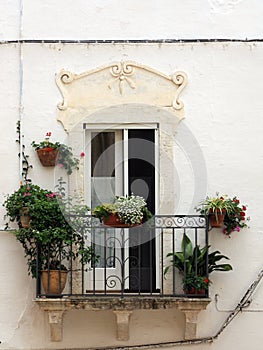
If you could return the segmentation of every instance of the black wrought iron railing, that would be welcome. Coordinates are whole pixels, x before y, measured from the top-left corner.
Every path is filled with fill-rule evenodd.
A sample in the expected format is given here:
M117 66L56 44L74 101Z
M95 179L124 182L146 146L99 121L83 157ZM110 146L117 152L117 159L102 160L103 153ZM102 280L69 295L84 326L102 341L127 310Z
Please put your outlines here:
M55 269L53 260L51 264L52 251L47 250L47 269L45 273L39 258L37 265L37 297L76 296L82 297L105 296L159 296L186 297L207 297L209 281L208 270L208 223L206 217L199 215L156 215L149 221L142 225L130 228L117 228L105 226L93 217L86 217L82 219L80 232L82 239L82 247L91 249L92 253L91 261L83 263L82 249L79 253L74 245L62 247L68 254L61 253ZM58 278L58 284L55 290L52 289L53 281ZM39 256L43 255L39 246ZM69 253L74 251L74 255Z

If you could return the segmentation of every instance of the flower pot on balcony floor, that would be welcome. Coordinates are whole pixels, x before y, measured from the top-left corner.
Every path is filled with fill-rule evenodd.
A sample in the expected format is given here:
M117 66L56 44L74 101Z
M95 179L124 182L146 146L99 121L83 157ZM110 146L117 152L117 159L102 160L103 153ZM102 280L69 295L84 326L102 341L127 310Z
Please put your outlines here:
M66 284L68 271L64 270L45 270L41 271L41 276L43 288L45 292L45 294L50 295L61 295L64 289Z

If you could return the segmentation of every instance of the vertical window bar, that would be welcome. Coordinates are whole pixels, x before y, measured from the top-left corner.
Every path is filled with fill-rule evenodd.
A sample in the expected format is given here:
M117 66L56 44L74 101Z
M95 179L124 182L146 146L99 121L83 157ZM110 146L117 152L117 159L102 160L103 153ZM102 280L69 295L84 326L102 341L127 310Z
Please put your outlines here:
M124 251L125 247L125 229L123 228L121 228L121 233L120 231L121 239L121 248L120 246L121 252L121 294L123 297L125 286L125 255Z
M209 250L209 235L208 237L209 225L208 219L209 218L205 217L206 222L205 235L205 245L207 249L206 254L206 267L205 265L206 271L206 276L209 280L209 273L208 269L209 257L208 258ZM206 291L206 296L209 297L209 285L208 288Z
M94 258L93 260L93 264L92 268L93 276L93 295L97 294L96 293L96 262ZM95 253L95 232L96 228L94 226L92 229L92 246Z
M72 254L70 254L70 262L69 266L70 272L70 294L73 294L73 261ZM71 253L72 251L72 243L70 247Z
M37 251L36 268L36 297L39 297L41 293L41 287L40 270L40 266L39 262L40 254L39 255L40 249L39 244L37 244Z
M60 287L62 287L61 272L61 251L60 249L59 256L59 292L63 293L62 292L62 288ZM64 245L62 249L65 249Z
M163 297L164 293L164 255L163 257L164 251L163 232L163 228L161 228L160 238L161 242L160 241L161 247L161 294Z
M141 282L142 284L141 275L141 235L145 236L144 235L143 228L141 228L139 229L143 232L139 232L139 246L138 263L139 274L138 279L138 290L140 296L141 293Z
M195 230L195 275L198 276L198 268L197 253L198 243L197 232L197 228L193 229Z
M153 272L154 274L153 267L153 238L152 231L153 230L149 229L150 237L150 266L149 270L150 276L150 292L151 296L153 292Z
M173 297L175 294L175 228L172 228L172 244L173 250L172 248L173 254L173 270L172 268L173 274L172 278L173 290Z
M106 296L107 292L107 267L106 269L107 265L107 258L106 253L107 255L106 244L106 232L107 228L104 228L103 234L104 238L104 293Z
M48 291L47 294L50 294L50 249L48 246L48 289L47 287Z
M187 272L186 269L186 231L184 228L183 237L183 243L184 241L183 247L184 263L184 273L183 271L184 278L183 276L184 280L185 280ZM184 289L184 295L186 292L184 287Z
M84 293L84 267L83 256L82 254L81 270L82 274L81 280L81 284L82 296ZM84 249L85 245L83 233L83 230L82 233L82 246Z

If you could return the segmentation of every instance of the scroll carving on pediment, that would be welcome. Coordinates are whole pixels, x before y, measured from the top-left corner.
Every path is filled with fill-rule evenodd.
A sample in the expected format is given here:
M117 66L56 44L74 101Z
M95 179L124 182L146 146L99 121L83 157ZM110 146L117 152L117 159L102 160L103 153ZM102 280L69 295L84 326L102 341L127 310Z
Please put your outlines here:
M93 109L100 108L116 104L129 103L141 103L164 107L172 107L176 110L182 109L184 105L179 98L180 94L187 82L187 75L183 72L177 72L170 77L153 69L131 61L115 63L85 72L80 74L76 74L63 69L56 77L56 82L61 93L63 99L58 105L59 111L64 111L70 108L78 109L79 108L89 108Z

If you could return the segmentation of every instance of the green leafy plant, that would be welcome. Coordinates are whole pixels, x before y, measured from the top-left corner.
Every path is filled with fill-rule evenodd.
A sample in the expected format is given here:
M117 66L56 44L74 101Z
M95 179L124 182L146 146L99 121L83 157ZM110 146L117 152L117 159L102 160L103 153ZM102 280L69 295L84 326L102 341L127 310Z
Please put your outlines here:
M102 221L106 218L113 214L117 215L121 222L130 225L135 225L148 220L152 215L148 209L147 204L143 197L133 195L127 196L116 196L113 203L104 203L98 206L92 211L92 215L98 218Z
M172 258L170 261L171 264L165 267L164 274L166 275L168 271L171 267L176 267L186 280L182 282L185 284L188 280L192 281L192 282L196 280L196 287L198 290L198 285L202 279L208 278L207 272L209 274L214 271L228 271L232 270L232 266L226 263L218 264L219 260L225 259L229 260L229 258L222 254L218 251L208 252L210 246L207 247L205 246L201 248L197 244L194 248L190 238L185 234L182 239L181 246L181 251L176 252L167 254L167 257ZM206 258L208 263L208 271L206 271ZM201 277L200 280L196 277Z
M50 141L50 138L52 134L51 132L47 132L46 135L45 140L41 141L42 142L37 143L33 140L31 144L35 150L44 149L47 151L58 150L58 154L57 163L60 168L64 168L67 172L68 175L72 174L73 170L79 168L79 159L73 156L72 148L62 143L58 142L54 143ZM84 157L85 156L84 152L82 152L79 156Z
M223 233L229 236L229 235L235 231L239 232L241 228L248 227L247 222L251 219L246 215L247 205L242 205L237 197L229 198L227 195L223 196L219 196L218 193L216 197L208 197L203 201L199 205L196 209L199 212L203 215L208 216L214 213L217 219L218 217L218 213L223 213L225 214L223 222L224 226L223 229Z
M17 220L19 227L14 233L17 239L23 246L28 266L29 273L36 278L37 270L50 269L65 269L68 261L78 259L82 263L86 263L91 261L96 262L98 258L95 254L91 246L86 246L84 238L85 232L85 228L82 221L82 217L88 213L89 209L87 206L74 202L74 198L66 198L63 186L64 183L61 178L57 187L58 191L54 192L43 189L36 185L21 185L18 191L8 197L4 204L11 221ZM22 206L28 205L31 219L29 228L22 228L18 215Z
M226 196L221 196L217 193L215 197L206 197L206 199L199 203L199 205L195 208L197 212L199 212L203 215L207 216L210 214L215 214L216 218L218 218L218 213L230 213L233 209L233 202Z
M47 195L53 192L49 191L41 188L37 185L30 183L23 184L21 183L19 188L10 195L9 194L3 204L6 209L6 213L5 218L8 217L11 222L17 221L19 227L22 227L21 220L21 210L26 207L27 209L28 215L32 216L36 215L36 206L40 206L47 202ZM6 228L8 227L8 223L6 223Z
M183 286L185 291L189 291L194 290L194 291L207 290L209 285L211 282L208 278L204 276L200 276L196 275L193 273L189 274L185 274L187 275L183 278Z
M16 142L21 148L21 152L18 153L19 158L22 159L22 174L21 174L26 184L27 183L31 181L28 177L29 170L33 168L34 167L30 164L28 159L29 157L30 156L25 153L25 146L23 143L23 135L21 135L21 125L20 121L17 121L17 126L16 131L18 135L18 139L17 137Z
M236 196L231 199L232 203L232 209L226 213L224 220L224 224L223 233L229 236L232 232L236 231L239 232L241 228L243 228L248 227L247 223L250 219L250 217L247 217L246 213L247 207L246 205L242 205L237 197Z
M94 209L92 212L92 214L93 216L98 218L102 223L103 219L104 218L108 218L111 214L115 214L116 213L114 205L109 203L104 203L100 205L94 208Z

